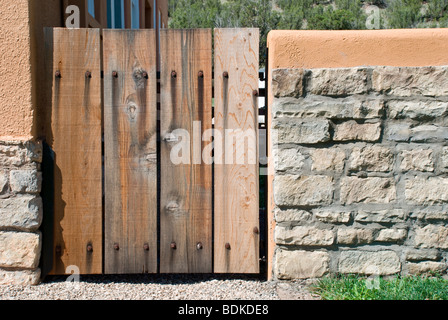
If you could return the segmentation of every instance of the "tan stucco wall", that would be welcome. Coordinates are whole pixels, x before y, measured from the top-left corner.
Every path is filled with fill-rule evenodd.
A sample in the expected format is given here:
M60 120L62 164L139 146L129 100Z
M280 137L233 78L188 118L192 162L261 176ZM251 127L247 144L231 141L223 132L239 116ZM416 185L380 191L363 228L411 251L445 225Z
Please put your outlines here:
M269 33L268 39L270 71L274 68L328 68L387 65L392 66L414 66L443 65L448 63L447 51L448 47L448 29L401 29L399 30L368 30L360 31L356 30L344 31L273 31Z
M61 26L61 17L60 0L0 0L1 13L0 18L0 122L0 140L30 140L40 135L39 117L43 108L43 95L44 89L42 79L44 60L43 26Z
M50 108L49 103L51 103L51 83L45 81L46 68L45 61L44 28L49 27L61 27L63 23L62 15L61 0L30 0L31 45L32 65L32 82L34 85L32 89L34 106L35 106L35 136L39 138L46 138L45 128L49 128L49 115L47 112Z
M28 0L18 0L14 1L6 0L0 0L1 13L0 18L0 116L0 140L25 140L30 139L33 135L33 117L31 65L30 32Z
M337 68L363 66L401 66L405 67L418 66L429 66L448 65L448 29L402 29L398 30L328 31L271 31L268 36L269 59L268 64L268 84L272 83L271 70L279 68ZM268 279L272 278L272 265L275 246L274 239L274 231L275 223L273 213L274 204L273 195L273 176L269 175L268 180ZM273 97L268 86L268 107L272 105ZM268 112L267 127L270 133L271 120ZM269 140L268 145L268 154L271 155L272 146Z

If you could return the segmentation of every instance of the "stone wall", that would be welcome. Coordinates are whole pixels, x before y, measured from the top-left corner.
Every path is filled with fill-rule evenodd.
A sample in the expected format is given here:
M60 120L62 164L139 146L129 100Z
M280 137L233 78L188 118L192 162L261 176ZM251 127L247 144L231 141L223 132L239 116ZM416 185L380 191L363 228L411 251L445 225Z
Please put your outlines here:
M271 106L274 165L275 172L273 185L275 208L275 252L273 262L274 277L278 279L311 278L340 273L391 275L396 274L418 274L431 271L446 273L448 253L448 67L366 67L331 69L272 69L272 92L275 97Z
M37 284L40 280L39 260L41 251L41 234L38 230L41 224L43 216L42 207L42 200L40 196L42 178L40 170L40 164L42 160L42 145L34 142L27 142L1 141L0 146L0 284L32 285Z

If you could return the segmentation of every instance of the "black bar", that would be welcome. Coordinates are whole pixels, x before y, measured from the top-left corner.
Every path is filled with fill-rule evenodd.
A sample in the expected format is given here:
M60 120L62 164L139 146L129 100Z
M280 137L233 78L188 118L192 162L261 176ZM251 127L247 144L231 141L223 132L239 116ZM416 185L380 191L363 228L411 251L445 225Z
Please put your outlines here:
M43 157L41 166L43 179L42 182L41 196L43 204L43 220L40 229L43 236L42 239L42 246L40 262L41 275L41 279L43 279L50 273L53 266L53 250L54 228L54 166L55 156L54 152L46 142L43 142Z

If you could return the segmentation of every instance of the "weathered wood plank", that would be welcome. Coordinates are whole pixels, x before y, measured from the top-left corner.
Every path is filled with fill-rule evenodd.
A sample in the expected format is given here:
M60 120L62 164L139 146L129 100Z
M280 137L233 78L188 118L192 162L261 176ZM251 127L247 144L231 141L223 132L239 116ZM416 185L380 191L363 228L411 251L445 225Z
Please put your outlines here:
M157 273L157 94L156 43L154 30L103 30L104 50L104 102L105 179L105 274L146 273Z
M65 274L67 266L76 265L82 274L95 274L102 273L102 197L101 102L100 54L100 35L98 29L61 29L46 32L46 36L53 36L53 40L47 39L47 43L53 41L53 84L52 97L50 145L55 153L54 186L55 190L54 217L54 250L55 254L52 274ZM91 72L91 77L86 76L87 71ZM60 77L54 76L56 72L60 72Z
M165 273L205 273L212 272L212 166L203 162L201 158L202 151L207 143L202 141L201 137L203 132L212 128L212 94L212 37L210 29L178 30L167 29L161 31L160 39L161 51L161 202L160 272ZM181 150L182 145L187 147Z
M257 98L254 91L258 90L259 42L259 29L215 29L215 141L221 137L222 153L219 149L219 144L215 143L214 191L215 195L214 208L214 272L219 273L259 273L259 214L259 177L258 154L258 107Z

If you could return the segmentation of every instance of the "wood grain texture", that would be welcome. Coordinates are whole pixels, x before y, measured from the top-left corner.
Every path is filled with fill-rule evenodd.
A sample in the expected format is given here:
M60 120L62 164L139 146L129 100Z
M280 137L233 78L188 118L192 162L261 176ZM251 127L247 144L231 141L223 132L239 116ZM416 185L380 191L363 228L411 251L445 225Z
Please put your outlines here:
M207 144L201 138L203 132L212 128L212 40L211 29L178 30L166 29L160 33L161 57L161 191L160 217L161 223L160 246L160 273L205 273L212 272L212 166L201 161L201 152ZM187 146L182 151L177 150L182 144ZM202 243L202 249L198 249L197 244ZM172 78L172 71L176 71L176 76ZM203 79L199 75L199 71L203 71ZM175 249L170 246L175 243Z
M259 177L258 154L258 116L257 97L254 93L258 88L259 46L259 29L215 29L215 139L222 137L221 147L215 143L214 191L215 195L214 208L214 273L259 273L259 235L254 228L259 228ZM228 73L228 78L223 76L224 71Z
M54 217L54 265L51 274L65 274L68 266L72 265L77 266L82 274L95 274L102 273L102 190L101 109L100 46L100 35L98 29L65 29L61 28L45 34L53 37L52 79L53 83L52 97L50 145L55 153L54 186L55 190ZM61 77L54 77L56 71L60 71ZM92 77L86 77L86 71L91 71ZM90 244L93 252L86 249Z
M148 273L157 273L157 97L156 42L154 30L103 30L104 46L104 68L105 171L105 274ZM113 71L117 72L117 77L113 76Z

